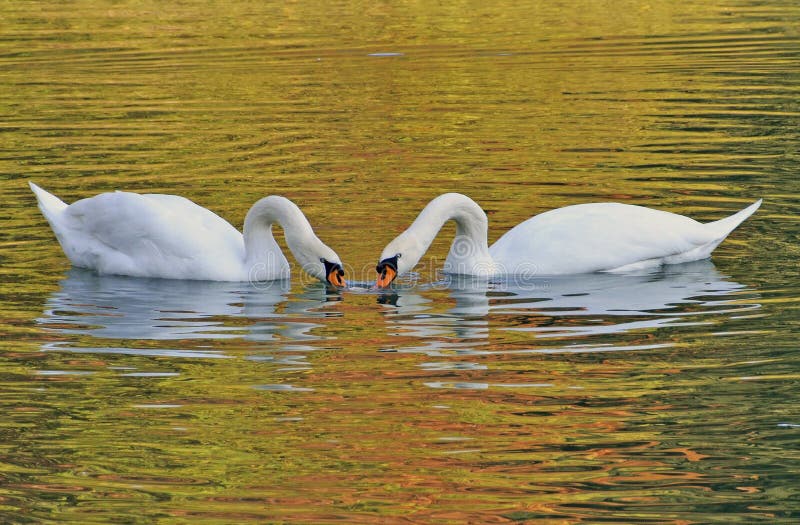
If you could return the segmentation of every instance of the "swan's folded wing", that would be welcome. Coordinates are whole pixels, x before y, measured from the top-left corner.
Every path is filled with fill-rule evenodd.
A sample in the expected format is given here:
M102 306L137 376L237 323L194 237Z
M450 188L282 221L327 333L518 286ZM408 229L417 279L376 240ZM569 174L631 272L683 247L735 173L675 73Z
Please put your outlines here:
M657 260L688 252L714 241L714 235L700 223L684 216L637 206L613 203L577 205L561 208L538 215L520 224L501 237L489 250L493 257L506 273L521 273L514 266L530 266L523 271L544 274L579 273L610 270L646 261Z
M103 194L76 202L68 208L69 226L76 233L78 257L90 258L92 263L86 265L110 273L122 273L130 275L165 274L180 277L183 268L197 267L199 260L244 256L244 248L240 233L222 218L182 197L166 195L144 195L122 192Z

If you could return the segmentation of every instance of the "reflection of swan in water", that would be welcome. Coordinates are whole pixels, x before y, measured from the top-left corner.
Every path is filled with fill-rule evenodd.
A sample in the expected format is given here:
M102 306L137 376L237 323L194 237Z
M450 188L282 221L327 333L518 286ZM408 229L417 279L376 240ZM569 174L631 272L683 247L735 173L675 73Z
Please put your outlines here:
M457 303L443 313L435 310L435 300L422 295L432 287L408 288L394 288L391 293L379 295L377 303L387 306L383 313L388 320L405 334L423 338L446 336L450 335L462 339L482 339L488 337L488 322L486 318L489 302L485 279L482 287L461 288L451 281L449 288L450 296ZM440 287L441 283L434 286Z
M627 274L606 274L602 273L555 277L514 282L510 281L498 284L500 289L514 296L498 300L491 306L491 310L507 313L518 311L535 311L560 316L605 315L614 316L649 315L665 311L673 316L681 305L692 304L714 307L718 304L713 298L726 297L745 286L725 279L708 260L665 267L651 272ZM687 311L680 315L688 315Z
M306 287L305 291L288 299L290 284L288 280L261 283L257 286L245 283L129 278L116 276L102 276L90 271L72 269L61 283L61 289L53 294L47 302L44 314L38 321L43 327L59 333L89 335L97 338L155 340L240 338L266 341L274 339L305 340L316 338L309 332L320 324L295 319L322 317L323 313L313 311L325 305L327 291L324 285ZM228 323L229 318L252 319L252 324Z
M384 311L388 320L394 324L397 332L407 336L438 337L439 341L429 341L427 348L441 349L454 346L451 341L459 340L455 347L473 347L487 343L479 339L489 337L489 321L494 335L499 331L521 331L531 333L531 338L556 337L562 338L623 333L633 330L706 323L700 317L710 314L726 314L760 307L756 303L732 304L745 286L728 280L718 272L710 261L699 261L636 274L588 274L521 280L513 278L502 280L463 276L448 276L446 281L432 284L429 288L447 287L455 304L448 312L435 314L429 312L424 299L425 288L394 289L396 309Z

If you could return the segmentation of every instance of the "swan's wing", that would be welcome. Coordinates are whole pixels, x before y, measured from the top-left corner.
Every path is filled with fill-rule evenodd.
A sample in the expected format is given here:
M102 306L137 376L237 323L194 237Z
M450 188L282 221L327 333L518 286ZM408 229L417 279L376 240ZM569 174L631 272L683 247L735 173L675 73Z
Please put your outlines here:
M567 274L611 270L646 261L657 260L689 252L715 241L715 235L700 223L688 217L643 207L616 203L598 203L570 206L545 212L518 225L501 237L490 249L490 253L505 273Z
M226 221L210 211L182 197L167 195L145 195L123 192L103 194L76 202L67 208L66 213L71 240L68 255L75 264L97 269L101 272L183 278L199 278L191 274L215 267L221 272L236 260L243 261L244 248L241 234Z

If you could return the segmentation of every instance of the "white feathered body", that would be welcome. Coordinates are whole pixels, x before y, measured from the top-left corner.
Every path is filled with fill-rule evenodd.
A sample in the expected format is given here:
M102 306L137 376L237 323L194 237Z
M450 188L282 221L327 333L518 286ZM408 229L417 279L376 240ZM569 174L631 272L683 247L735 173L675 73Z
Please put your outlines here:
M39 202L39 207L51 226L66 255L74 266L93 269L101 273L133 276L223 281L248 281L252 265L246 264L246 252L242 234L228 222L212 212L181 196L121 192L105 193L67 205L51 194L31 184ZM289 264L271 235L262 249L270 251L268 274L261 268L259 278L265 280L289 277Z
M616 203L600 203L573 205L549 211L528 219L510 230L488 249L496 265L495 269L498 274L530 274L551 275L584 273L600 271L624 271L665 264L688 262L709 257L714 248L737 226L759 208L760 200L749 207L725 219L705 224L684 216L639 206Z
M761 200L726 218L705 224L684 216L639 206L617 203L598 203L574 205L556 209L535 216L514 227L489 247L487 243L488 219L480 206L467 196L456 193L447 193L434 198L420 213L412 224L385 247L379 260L397 264L397 276L410 271L418 262L442 227L449 220L456 221L456 235L443 267L446 273L481 276L506 275L556 275L588 273L602 271L626 271L667 264L687 262L707 258L718 244L743 221L759 208Z

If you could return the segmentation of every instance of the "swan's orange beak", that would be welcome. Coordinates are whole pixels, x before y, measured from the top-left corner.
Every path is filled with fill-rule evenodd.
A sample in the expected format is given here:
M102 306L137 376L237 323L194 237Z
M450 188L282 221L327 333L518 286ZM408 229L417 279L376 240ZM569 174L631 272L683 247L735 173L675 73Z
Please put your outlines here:
M385 288L389 287L397 275L397 273L391 266L385 265L379 273L379 277L376 281L376 287L381 288Z
M321 261L324 265L324 269L327 283L333 286L340 287L346 287L346 282L344 279L344 272L341 264L330 262L322 258Z
M344 272L342 268L337 265L330 270L327 276L327 281L334 286L339 287L346 287L346 282L344 279Z
M379 288L385 288L389 287L397 276L398 272L398 260L400 253L394 256L383 260L376 266L376 271L379 275L375 286Z

